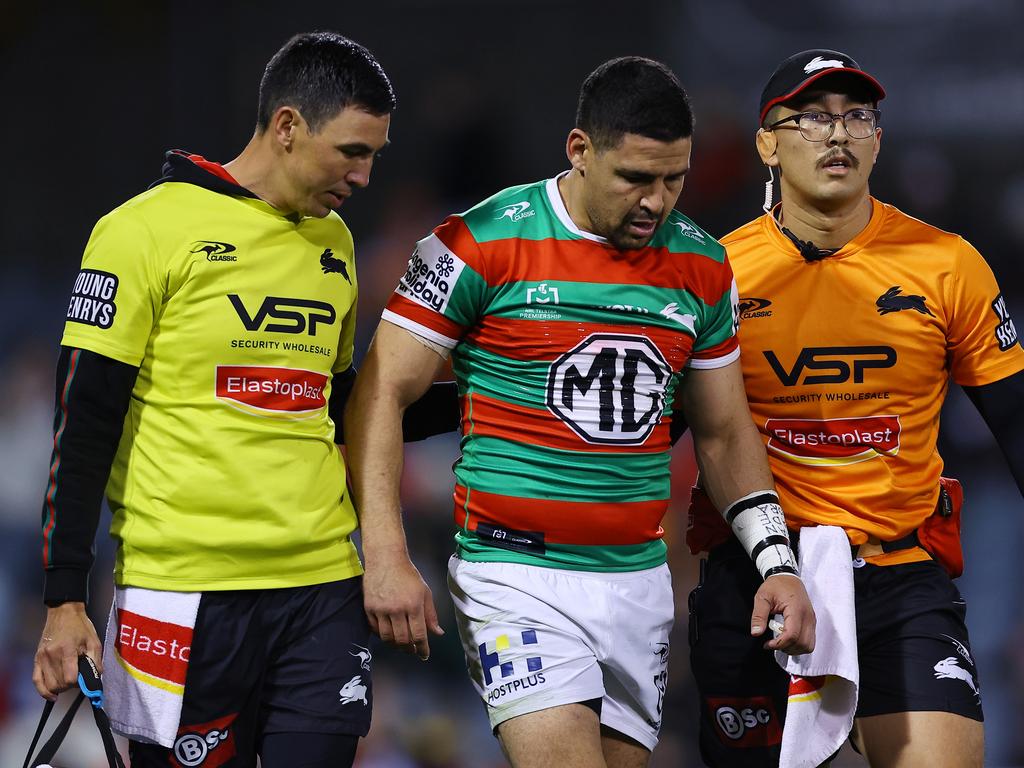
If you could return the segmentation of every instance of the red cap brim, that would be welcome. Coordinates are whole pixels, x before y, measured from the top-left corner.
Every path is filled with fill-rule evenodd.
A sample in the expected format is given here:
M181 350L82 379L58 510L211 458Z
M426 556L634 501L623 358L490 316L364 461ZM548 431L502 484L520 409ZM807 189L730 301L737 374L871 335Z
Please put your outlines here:
M855 68L845 67L836 67L817 72L806 79L790 92L777 97L766 103L761 112L758 122L763 123L766 114L775 106L790 100L798 95L812 84L824 77L840 73L849 73L859 76L876 90L876 100L880 100L885 97L885 90L875 78L863 71Z

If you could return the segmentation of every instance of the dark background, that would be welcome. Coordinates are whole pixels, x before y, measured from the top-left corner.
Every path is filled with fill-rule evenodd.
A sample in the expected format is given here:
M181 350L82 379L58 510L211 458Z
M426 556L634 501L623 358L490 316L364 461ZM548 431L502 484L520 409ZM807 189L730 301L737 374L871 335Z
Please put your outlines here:
M1018 322L1024 315L1024 282L1017 262L1024 240L1024 55L1017 35L1024 24L1024 5L1014 0L859 0L853 3L757 2L745 0L610 3L562 0L503 2L384 0L371 3L98 0L0 5L0 84L5 106L0 122L4 185L0 226L0 765L21 761L41 703L30 684L31 659L42 623L37 526L51 443L53 372L66 300L94 220L158 178L164 150L181 147L221 162L233 159L253 133L258 82L267 59L293 32L333 28L370 47L393 80L399 100L385 157L375 166L372 185L345 204L343 215L355 235L362 292L358 360L415 241L443 218L506 186L548 177L566 167L564 147L581 79L607 57L639 53L672 65L691 94L697 118L692 169L678 207L719 236L759 214L764 176L753 148L759 90L778 61L799 50L823 46L850 52L885 85L883 149L871 183L873 194L926 221L967 236L991 262ZM376 706L373 731L361 751L361 768L471 767L503 764L465 673L442 577L451 548L450 469L458 444L444 436L411 449L404 483L409 535L415 558L432 583L448 634L425 665L382 648L375 655ZM986 429L955 386L944 413L942 447L949 471L965 481L967 573L961 580L985 699L989 766L1024 766L1024 718L1020 713L1024 663L1021 587L1022 502ZM698 766L694 734L697 710L688 675L685 601L697 568L681 544L692 459L677 448L674 506L666 522L676 583L678 618L662 742L652 766ZM101 633L109 592L110 546L102 535L92 593ZM92 735L79 728L65 763L98 766Z

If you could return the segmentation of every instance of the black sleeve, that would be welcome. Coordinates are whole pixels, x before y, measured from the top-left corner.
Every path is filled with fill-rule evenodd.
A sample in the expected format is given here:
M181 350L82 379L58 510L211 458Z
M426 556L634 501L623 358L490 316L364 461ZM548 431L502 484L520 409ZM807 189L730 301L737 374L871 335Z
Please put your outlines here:
M991 430L1005 457L1020 491L1024 496L1024 370L1008 377L992 383L975 387L963 387L964 391L974 404Z
M457 386L454 381L444 382L435 382L422 397L413 403L406 409L403 420L403 442L411 442L459 429L461 417ZM344 408L353 387L356 373L353 366L342 372L334 374L332 381L332 391L328 407L330 416L335 425L335 441L343 443Z
M88 576L94 557L94 542L105 487L120 439L138 368L83 349L61 347L57 370L54 427L54 446L47 489L42 509L43 555L45 574L44 601L48 604L86 601Z
M673 447L688 429L688 423L682 411L678 410L673 410L671 415L670 432L670 438L671 444Z

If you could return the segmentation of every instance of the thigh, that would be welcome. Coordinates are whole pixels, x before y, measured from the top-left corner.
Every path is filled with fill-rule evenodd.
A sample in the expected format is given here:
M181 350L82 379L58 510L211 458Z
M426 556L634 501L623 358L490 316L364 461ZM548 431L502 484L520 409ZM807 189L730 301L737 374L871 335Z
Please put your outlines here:
M448 582L471 681L485 705L493 729L510 719L565 705L602 699L605 691L597 655L596 640L578 623L566 616L565 609L586 604L592 599L583 589L566 592L561 574L550 569L503 563L473 563L453 557L450 561Z
M200 602L189 655L180 721L176 738L171 749L130 741L129 752L133 768L165 768L169 765L190 768L254 768L256 761L258 696L266 655L265 639L259 628L259 592L204 592Z
M266 736L263 741L260 756L260 764L262 768L351 768L354 762L359 739L356 735L334 733L330 734L312 733L274 733Z
M602 726L601 733L601 743L605 764L610 768L647 768L652 751L642 744L615 730Z
M519 715L501 722L497 727L498 737L512 768L605 768L598 716L592 708L582 704L566 704Z
M629 738L624 743L636 742L649 752L654 749L658 741L668 677L669 639L674 619L674 604L670 573L667 565L628 574L611 574L601 588L607 595L607 608L599 625L610 637L607 643L602 643L598 658L602 668L605 690L600 715L601 725Z
M760 576L737 541L732 540L715 550L702 566L702 579L690 596L689 636L691 670L698 688L700 715L700 751L705 764L712 767L758 768L778 765L782 734L782 722L787 707L789 678L775 661L772 653L763 648L764 638L752 638L749 631L753 599L760 582Z
M864 566L855 572L861 680L857 718L912 712L948 713L979 722L983 719L981 697L978 678L965 621L966 607L957 589L948 576L935 562L929 561L888 567Z
M851 739L857 748L867 759L872 768L913 768L926 765L932 768L981 768L983 764L983 727L981 722L948 712L904 712L856 719Z
M363 608L361 577L341 581L279 591L267 613L267 620L286 629L280 633L271 651L262 688L260 707L260 726L262 734L314 733L365 736L369 729L372 701L370 630Z

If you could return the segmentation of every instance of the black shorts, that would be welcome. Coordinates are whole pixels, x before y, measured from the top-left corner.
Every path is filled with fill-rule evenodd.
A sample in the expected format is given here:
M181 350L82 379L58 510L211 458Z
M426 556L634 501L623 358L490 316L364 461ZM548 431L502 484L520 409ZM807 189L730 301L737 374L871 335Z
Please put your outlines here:
M976 671L965 622L966 606L955 585L937 561L928 561L879 567L855 560L854 579L860 673L858 717L910 711L946 711L979 721L983 719ZM702 566L702 580L690 595L690 628L691 666L700 695L700 749L706 765L741 768L777 765L788 695L789 677L762 646L766 638L752 638L748 632L754 596L761 583L760 576L737 540L733 539L714 550Z
M369 729L372 698L368 625L363 608L361 577L318 585L283 589L203 592L199 606L188 665L178 736L172 749L131 742L132 766L185 766L189 768L254 767L265 736L293 733L365 735Z

